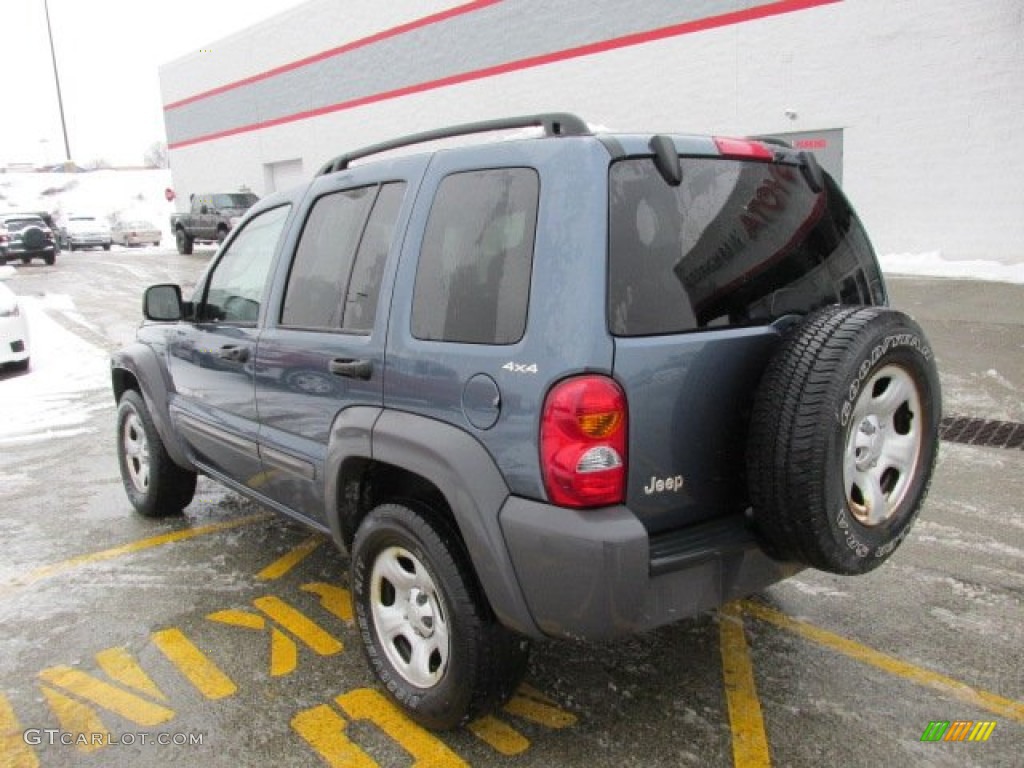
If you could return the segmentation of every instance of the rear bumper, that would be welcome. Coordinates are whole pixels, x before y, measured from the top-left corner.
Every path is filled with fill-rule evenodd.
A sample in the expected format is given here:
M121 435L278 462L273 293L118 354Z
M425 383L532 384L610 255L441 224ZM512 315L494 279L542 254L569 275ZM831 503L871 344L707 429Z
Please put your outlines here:
M113 242L110 236L98 235L70 235L66 238L69 245L80 246L98 246L109 245Z
M594 510L572 510L511 496L501 510L501 525L522 592L536 624L546 635L598 640L633 634L695 615L761 589L798 572L802 566L775 561L764 554L740 517L677 531L654 542L632 511L623 506Z

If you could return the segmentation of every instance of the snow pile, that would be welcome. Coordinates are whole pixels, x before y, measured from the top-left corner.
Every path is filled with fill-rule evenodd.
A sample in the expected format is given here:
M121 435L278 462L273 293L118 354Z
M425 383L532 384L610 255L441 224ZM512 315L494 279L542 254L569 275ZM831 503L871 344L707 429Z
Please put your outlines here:
M82 173L12 173L0 174L0 213L34 211L49 212L59 224L70 213L94 215L111 223L117 221L148 220L161 229L165 240L170 241L169 217L176 209L174 204L165 199L165 189L172 187L171 172L166 169L148 170L105 170Z
M997 261L977 260L945 260L939 251L922 253L906 253L881 255L879 259L883 272L887 274L967 279L1024 284L1024 263L1006 264Z
M29 322L31 366L27 374L5 374L0 384L0 445L71 436L88 430L84 425L95 411L112 407L114 401L106 394L110 387L109 358L105 352L64 328L47 314L46 309L61 311L74 306L69 296L48 295L43 299L22 296L20 300Z

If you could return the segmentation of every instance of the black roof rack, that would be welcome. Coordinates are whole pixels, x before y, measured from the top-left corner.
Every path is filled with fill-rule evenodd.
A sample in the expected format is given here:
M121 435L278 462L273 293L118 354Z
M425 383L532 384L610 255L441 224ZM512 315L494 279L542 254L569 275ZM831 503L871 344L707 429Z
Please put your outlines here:
M589 129L584 121L576 115L568 113L544 113L456 125L397 138L340 155L330 161L319 170L317 175L324 175L346 169L352 161L402 147L443 139L473 134L530 127L543 127L546 136L575 136L590 135Z

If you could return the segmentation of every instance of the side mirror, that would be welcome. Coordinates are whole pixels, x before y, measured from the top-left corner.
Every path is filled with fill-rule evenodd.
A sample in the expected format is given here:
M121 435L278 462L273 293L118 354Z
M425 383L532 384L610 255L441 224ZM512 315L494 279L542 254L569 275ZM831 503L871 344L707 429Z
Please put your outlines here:
M180 286L172 284L158 284L146 289L143 300L143 315L148 320L166 322L180 321L183 317L184 311Z

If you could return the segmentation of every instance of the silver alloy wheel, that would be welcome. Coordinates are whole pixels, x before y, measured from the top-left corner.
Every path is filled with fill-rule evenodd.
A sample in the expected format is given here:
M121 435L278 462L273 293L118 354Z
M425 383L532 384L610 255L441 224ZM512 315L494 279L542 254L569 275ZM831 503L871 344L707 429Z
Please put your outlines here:
M124 422L122 433L122 448L128 473L136 490L143 494L148 491L150 470L149 445L141 418L137 411L132 410Z
M843 472L846 501L853 515L863 525L876 526L890 519L904 498L916 474L922 449L924 421L918 384L902 366L886 365L863 384L855 405L846 436Z
M428 688L440 682L446 670L450 654L450 643L447 613L439 592L430 574L422 562L404 547L392 546L382 551L374 561L370 583L370 606L375 630L380 644L393 668L410 684L422 688Z

